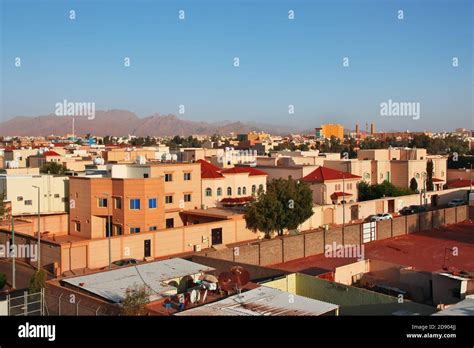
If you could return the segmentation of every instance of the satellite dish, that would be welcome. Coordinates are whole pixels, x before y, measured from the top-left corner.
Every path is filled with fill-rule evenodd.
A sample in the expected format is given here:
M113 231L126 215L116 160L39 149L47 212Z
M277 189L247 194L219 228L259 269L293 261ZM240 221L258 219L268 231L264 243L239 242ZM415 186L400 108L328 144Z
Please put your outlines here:
M231 291L235 289L237 284L237 280L235 274L231 272L224 272L219 275L218 280L219 285L222 290L227 291Z
M200 276L199 279L205 281L212 283L217 283L219 282L218 278L213 275L209 274L204 274Z
M241 287L245 285L249 282L250 278L250 274L249 273L244 267L240 266L235 266L230 269L232 275L233 273L235 278L238 286Z
M192 290L190 296L190 302L194 304L194 303L198 302L200 298L200 294L199 291L195 290Z

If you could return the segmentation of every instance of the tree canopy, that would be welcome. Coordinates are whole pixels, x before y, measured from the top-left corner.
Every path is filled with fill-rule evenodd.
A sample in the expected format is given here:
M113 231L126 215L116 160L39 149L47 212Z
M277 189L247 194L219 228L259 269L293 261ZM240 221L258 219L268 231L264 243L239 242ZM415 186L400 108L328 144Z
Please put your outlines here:
M288 180L280 179L273 179L267 186L267 190L260 189L248 207L245 216L248 228L264 232L266 237L270 238L273 232L277 232L281 236L285 229L291 230L295 229L302 223L312 216L312 191L306 183L289 178Z

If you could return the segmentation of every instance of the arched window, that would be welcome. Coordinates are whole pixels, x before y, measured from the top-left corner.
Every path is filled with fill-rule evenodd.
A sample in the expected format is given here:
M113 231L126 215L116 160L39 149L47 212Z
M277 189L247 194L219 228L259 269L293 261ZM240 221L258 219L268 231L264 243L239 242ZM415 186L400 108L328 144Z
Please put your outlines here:
M227 195L230 196L232 195L232 189L233 188L229 187L227 189Z
M252 193L255 193L256 191L256 185L252 185Z
M206 187L205 193L206 197L211 197L212 195L212 189L208 187L207 189Z
M264 188L262 184L259 185L259 190L262 189L263 191L263 187Z
M242 195L242 191L241 187L238 187L238 195Z
M217 190L217 196L222 196L222 189L220 186Z
M243 195L246 195L246 187L243 187L242 190Z

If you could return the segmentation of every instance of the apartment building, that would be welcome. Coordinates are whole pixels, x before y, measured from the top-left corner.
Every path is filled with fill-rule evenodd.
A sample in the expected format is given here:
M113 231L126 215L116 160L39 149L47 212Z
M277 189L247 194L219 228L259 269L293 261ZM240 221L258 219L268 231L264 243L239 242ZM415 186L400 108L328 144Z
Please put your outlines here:
M359 161L365 161L363 165L353 165L354 161L348 161L325 163L328 167L335 168L346 163L351 173L358 175L371 184L379 184L385 181L390 182L398 187L406 188L410 187L410 183L413 177L417 182L418 188L425 188L425 180L427 176L427 164L430 160L433 164L433 182L435 191L441 190L446 182L447 176L447 158L443 156L431 156L426 154L426 149L396 148L378 149L359 150L357 154ZM370 173L368 170L368 163L370 163Z
M357 183L361 181L361 177L353 174L332 169L321 166L303 178L303 180L309 184L313 194L313 203L322 205L329 204L339 204L343 202L352 203L357 202L358 196Z
M206 207L227 206L242 205L251 200L253 194L257 192L259 188L266 189L267 173L250 167L236 167L223 169L203 160L198 161L201 167L202 204Z
M13 216L32 215L38 213L38 186L40 191L39 208L41 214L63 213L68 210L68 177L64 176L46 175L15 174L9 175L0 175L0 194L2 194L5 202L10 202Z
M343 139L344 137L344 129L343 125L339 124L322 124L320 128L316 128L316 137L319 138L330 138L333 136L339 139Z
M38 148L30 148L26 149L8 149L4 151L4 168L21 168L28 167L28 157L34 155L38 154Z
M201 169L199 163L154 163L152 164L120 164L110 165L110 171L106 170L104 175L109 178L87 178L87 180L110 179L121 179L125 180L134 179L139 179L141 180L153 178L163 180L163 186L157 191L153 193L158 200L164 202L163 209L165 216L165 224L162 228L170 228L183 226L183 221L180 213L185 210L196 209L201 207ZM109 190L104 193L113 194ZM75 193L71 191L71 197Z
M163 193L164 181L160 178L139 179L71 177L70 182L70 211L69 218L70 222L69 229L71 235L90 239L103 238L108 236L106 231L111 231L111 236L118 236L162 229L165 227L165 205Z

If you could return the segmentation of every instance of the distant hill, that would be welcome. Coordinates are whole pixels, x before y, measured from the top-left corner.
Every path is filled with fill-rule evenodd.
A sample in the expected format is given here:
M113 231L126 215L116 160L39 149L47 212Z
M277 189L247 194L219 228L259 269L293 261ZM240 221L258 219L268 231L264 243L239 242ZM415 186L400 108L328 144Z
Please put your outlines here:
M297 130L280 126L262 125L251 123L224 121L213 124L206 122L184 120L172 115L162 115L156 114L144 118L140 118L132 112L125 110L111 110L107 111L96 111L95 118L90 120L86 117L79 116L75 117L75 133L79 135L93 134L100 136L110 135L117 136L131 135L144 136L172 136L176 135L185 136L198 134L203 135L221 134L226 135L232 132L237 133L244 133L252 131L263 131L279 135L297 132ZM19 136L35 136L62 135L72 133L72 116L57 116L51 115L31 117L19 116L13 118L0 124L0 135Z

